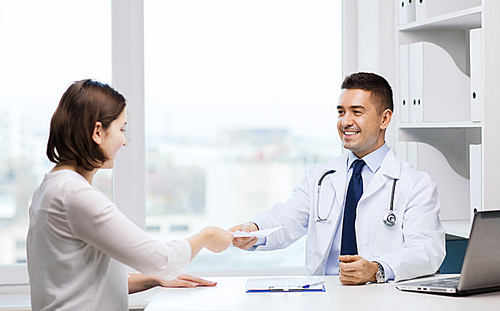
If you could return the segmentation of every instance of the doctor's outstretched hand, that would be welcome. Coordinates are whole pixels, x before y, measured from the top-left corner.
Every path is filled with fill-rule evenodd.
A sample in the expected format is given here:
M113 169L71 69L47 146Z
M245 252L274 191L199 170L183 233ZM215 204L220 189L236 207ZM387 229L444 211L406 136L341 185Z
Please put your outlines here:
M233 238L233 245L241 249L248 249L255 245L259 238L255 237L236 237L238 238ZM249 232L258 231L258 227L253 223L248 222L250 223L247 223L235 226L229 229L230 232L238 231Z
M353 285L364 284L368 282L372 282L376 280L375 275L378 270L378 265L374 262L370 262L363 258L357 255L344 255L339 257L340 262L339 265L339 279L342 284L349 285Z

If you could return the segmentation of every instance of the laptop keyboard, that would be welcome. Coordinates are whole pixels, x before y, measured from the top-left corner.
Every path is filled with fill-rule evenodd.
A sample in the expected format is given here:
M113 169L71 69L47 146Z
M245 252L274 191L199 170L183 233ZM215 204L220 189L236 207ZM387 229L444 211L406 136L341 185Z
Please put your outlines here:
M448 278L430 281L431 282L419 284L420 286L425 287L440 287L453 288L457 288L458 286L460 277L451 277L453 278Z

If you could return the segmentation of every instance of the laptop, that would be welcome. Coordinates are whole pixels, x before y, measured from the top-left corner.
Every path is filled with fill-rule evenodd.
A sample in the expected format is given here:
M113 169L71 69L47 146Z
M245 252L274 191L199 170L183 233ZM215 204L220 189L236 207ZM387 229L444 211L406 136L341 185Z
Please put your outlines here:
M395 286L398 290L452 295L461 296L496 291L500 291L500 211L488 211L484 212L478 212L475 214L465 255L461 270L460 276L447 278L428 280L423 280L412 282L399 284Z

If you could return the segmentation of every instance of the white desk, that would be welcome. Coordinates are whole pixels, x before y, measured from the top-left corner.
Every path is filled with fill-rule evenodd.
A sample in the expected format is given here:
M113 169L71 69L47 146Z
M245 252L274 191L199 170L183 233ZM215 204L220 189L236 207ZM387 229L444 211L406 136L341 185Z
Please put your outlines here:
M182 289L160 288L145 311L170 310L232 310L236 311L297 310L395 310L416 310L420 311L445 310L497 310L500 305L500 292L463 297L454 297L425 294L402 292L394 288L394 283L380 284L371 284L359 286L345 286L340 284L336 276L325 277L325 284L326 292L299 292L285 293L281 292L265 293L245 293L246 277L219 277L210 279L218 282L218 286L211 288Z

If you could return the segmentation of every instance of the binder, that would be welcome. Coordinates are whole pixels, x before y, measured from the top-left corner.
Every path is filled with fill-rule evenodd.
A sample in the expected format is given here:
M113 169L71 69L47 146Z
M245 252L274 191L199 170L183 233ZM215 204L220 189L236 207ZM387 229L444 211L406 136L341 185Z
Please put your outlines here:
M471 121L476 122L482 121L483 117L483 110L482 77L482 31L479 27L479 29L471 29L470 32L470 84L471 90L470 94L471 116Z
M470 90L470 78L458 68L453 59L444 49L437 45L429 42L417 42L409 45L409 85L410 103L409 116L410 122L444 122L471 121L471 113L469 96Z
M418 142L407 142L407 162L412 166L417 169L419 169L418 164Z
M405 1L406 7L406 17L407 23L415 22L416 18L415 6L416 8L415 2L419 0L404 0ZM400 0L400 1L404 1L402 0Z
M399 5L399 10L398 8L399 14L399 25L405 24L408 22L407 13L407 0L400 0L397 2Z
M483 211L482 206L482 145L480 144L475 145L471 144L469 147L469 153L470 173L469 177L470 183L470 218L471 226L475 211Z
M422 106L423 90L423 42L419 42L409 45L409 103L409 122L423 122L423 108Z
M429 1L433 1L431 0L415 0L415 20L418 21L424 21L428 18L427 13L427 5ZM441 1L443 0L439 0Z
M398 141L395 146L397 155L403 160L408 162L407 157L407 142L403 141Z
M409 82L409 63L408 59L409 55L409 45L401 45L400 48L399 58L400 64L399 70L400 74L399 81L400 89L399 96L400 94L399 104L396 109L400 108L400 122L404 123L409 122L409 88L408 90Z

